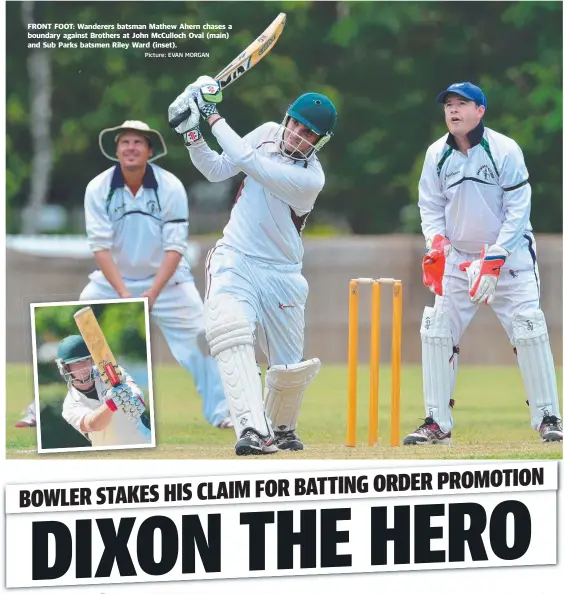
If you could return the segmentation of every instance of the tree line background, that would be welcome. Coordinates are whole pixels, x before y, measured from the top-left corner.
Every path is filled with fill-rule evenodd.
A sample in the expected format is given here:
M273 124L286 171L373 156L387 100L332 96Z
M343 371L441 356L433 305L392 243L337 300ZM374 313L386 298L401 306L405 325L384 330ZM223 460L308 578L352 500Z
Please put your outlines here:
M111 165L98 149L98 132L132 118L142 120L163 132L170 154L158 162L184 182L189 195L192 233L221 231L239 180L210 186L192 165L181 141L166 123L167 106L183 88L201 74L215 75L265 29L279 12L287 13L287 27L273 51L255 68L226 90L220 112L241 136L265 121L281 121L289 102L306 90L327 93L339 110L334 139L319 153L328 180L305 231L369 234L419 231L417 185L426 148L446 131L441 106L435 103L435 95L452 82L469 80L481 85L489 101L484 124L514 138L524 151L533 189L532 223L537 232L562 232L562 2L225 2L8 2L7 7L7 233L37 233L38 208L55 203L76 214L59 232L83 233L82 207L84 190L90 179ZM229 39L176 41L180 51L210 51L210 58L144 59L142 50L27 50L27 22L94 23L220 23L233 26ZM216 149L214 142L203 125L205 135Z
M91 306L106 339L119 364L124 358L130 361L147 362L147 348L144 305L141 301L110 304L95 304ZM38 351L38 378L40 384L61 380L55 361L56 348L61 340L70 335L80 334L75 322L73 315L85 305L58 305L35 308L35 322L36 344ZM48 358L39 356L41 347L46 344L50 345Z

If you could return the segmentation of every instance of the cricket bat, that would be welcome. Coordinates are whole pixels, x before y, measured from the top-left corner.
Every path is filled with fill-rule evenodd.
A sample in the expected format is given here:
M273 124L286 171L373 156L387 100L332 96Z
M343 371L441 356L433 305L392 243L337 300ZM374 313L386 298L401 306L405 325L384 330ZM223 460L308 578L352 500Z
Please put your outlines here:
M79 310L73 315L78 328L85 342L103 381L108 389L118 385L123 382L123 376L121 371L91 307L88 306Z
M227 66L217 74L214 78L218 83L222 90L228 86L256 65L266 54L270 52L280 37L286 23L286 14L280 13L267 29ZM190 110L188 109L178 115L169 122L170 127L175 128L189 116Z

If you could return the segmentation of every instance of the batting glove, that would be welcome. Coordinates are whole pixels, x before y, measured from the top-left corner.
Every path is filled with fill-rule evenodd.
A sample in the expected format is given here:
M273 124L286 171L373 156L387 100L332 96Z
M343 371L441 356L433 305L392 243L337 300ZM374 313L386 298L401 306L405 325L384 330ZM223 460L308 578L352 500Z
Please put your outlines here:
M422 266L423 280L423 284L430 288L431 292L440 296L443 296L443 277L447 258L452 248L450 241L441 235L436 235L433 239L430 246L423 259Z
M217 104L222 101L222 93L220 85L215 80L210 77L199 77L202 79L210 79L200 87L199 91L196 95L199 110L206 121L213 115L218 115Z
M170 104L168 111L168 119L170 127L176 129L181 123L186 121L191 116L191 111L189 103L191 98L194 98L199 92L201 86L194 82L186 87L184 91Z
M188 97L188 105L190 112L190 117L175 128L176 132L183 137L185 146L188 148L204 143L199 124L201 115L194 97Z
M116 411L119 409L131 420L138 420L141 416L146 407L141 394L135 394L131 388L131 387L125 384L121 384L114 387L106 393L106 403L111 410Z
M187 86L185 90L179 95L169 107L168 114L169 125L176 130L180 124L186 121L191 114L190 99L196 99L200 110L206 121L212 114L218 114L216 104L222 102L222 93L220 85L210 76L200 76L196 81ZM183 134L186 130L178 133Z
M487 306L493 302L496 288L501 270L509 253L503 248L495 244L490 247L486 245L482 250L480 260L468 261L460 264L459 269L467 273L469 281L469 297L471 302L477 304L485 303Z

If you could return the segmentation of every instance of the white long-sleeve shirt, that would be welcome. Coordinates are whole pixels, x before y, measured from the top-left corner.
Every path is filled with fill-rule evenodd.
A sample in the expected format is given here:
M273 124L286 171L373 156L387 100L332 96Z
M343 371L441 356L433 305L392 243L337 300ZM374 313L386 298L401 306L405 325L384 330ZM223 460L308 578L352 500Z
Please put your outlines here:
M134 421L127 417L123 411L119 409L113 413L112 419L104 430L94 431L87 434L81 430L81 424L84 417L104 404L107 388L101 379L97 369L94 365L94 385L97 397L92 399L74 387L70 388L64 400L62 415L67 422L91 441L93 447L104 446L116 446L146 444L151 444L151 432L140 419ZM143 393L128 373L120 366L123 376L123 380L132 390L136 394L143 398Z
M275 264L292 264L301 266L303 258L303 247L301 232L319 194L324 185L325 177L320 163L315 155L307 161L295 161L280 154L276 147L274 137L280 126L273 122L266 123L242 138L222 119L213 125L212 132L224 151L221 155L209 148L207 144L201 143L189 149L191 160L198 170L211 182L222 181L242 172L247 174L240 189L228 223L224 229L223 238L218 241L218 245L227 245L249 256Z
M466 156L456 148L454 140L449 133L431 145L427 151L419 186L419 204L423 234L428 241L438 234L446 236L457 250L478 254L484 245L496 244L506 249L510 254L519 248L529 246L532 229L529 219L531 206L531 189L522 151L515 141L480 124L469 136L472 146Z
M109 249L124 279L144 279L154 276L163 262L166 251L176 251L184 255L170 283L192 278L186 256L188 235L188 201L185 189L179 179L169 172L154 164L148 163L142 185L135 196L125 183L120 166L114 166L100 174L88 184L85 196L85 208L86 228L89 244L92 252Z

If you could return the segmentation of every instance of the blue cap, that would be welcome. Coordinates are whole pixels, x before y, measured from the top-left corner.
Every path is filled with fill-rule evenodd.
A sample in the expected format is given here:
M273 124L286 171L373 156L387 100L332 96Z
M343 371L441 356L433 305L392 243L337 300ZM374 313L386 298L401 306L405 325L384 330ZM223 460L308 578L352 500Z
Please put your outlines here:
M447 94L452 93L459 95L473 101L478 105L482 105L487 109L487 103L486 98L482 90L477 86L469 82L453 83L438 95L436 99L438 103L443 103Z

